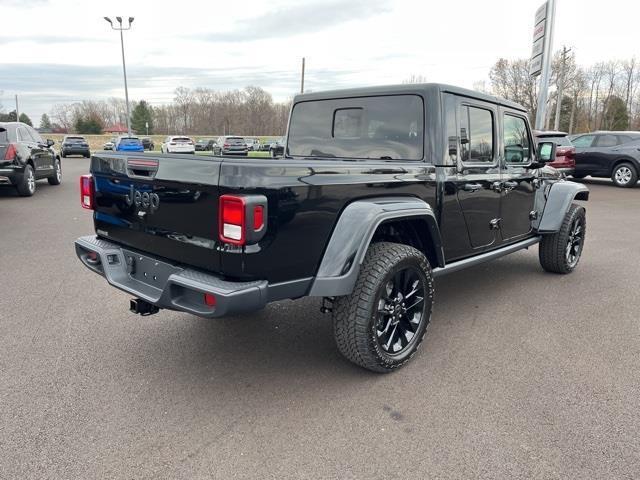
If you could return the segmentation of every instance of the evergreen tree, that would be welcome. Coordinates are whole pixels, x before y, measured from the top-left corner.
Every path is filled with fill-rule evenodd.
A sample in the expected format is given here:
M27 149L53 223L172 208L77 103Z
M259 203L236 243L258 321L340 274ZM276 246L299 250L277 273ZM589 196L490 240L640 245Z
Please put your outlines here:
M51 130L52 126L49 116L45 113L43 113L41 117L40 124L40 129L47 130Z
M132 130L136 131L139 134L147 134L146 124L150 125L148 129L148 134L153 134L153 113L152 108L145 100L141 100L135 107L132 113L131 124Z
M19 117L19 121L26 124L30 126L33 126L33 124L30 118L25 113L21 113Z

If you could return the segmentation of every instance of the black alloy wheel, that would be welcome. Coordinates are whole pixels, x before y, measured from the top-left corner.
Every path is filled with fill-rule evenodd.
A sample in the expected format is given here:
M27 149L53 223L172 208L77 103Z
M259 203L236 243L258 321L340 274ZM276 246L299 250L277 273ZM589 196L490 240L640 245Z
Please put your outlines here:
M378 345L383 351L390 355L400 355L410 347L416 338L416 333L424 318L424 301L426 294L426 288L424 278L415 267L411 266L396 271L384 286L380 293L380 297L378 301L376 334Z

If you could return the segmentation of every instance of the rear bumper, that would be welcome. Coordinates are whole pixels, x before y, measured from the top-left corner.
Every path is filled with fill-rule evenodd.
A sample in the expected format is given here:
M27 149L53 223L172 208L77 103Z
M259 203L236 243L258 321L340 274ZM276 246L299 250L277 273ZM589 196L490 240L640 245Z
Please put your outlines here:
M60 150L65 155L90 155L90 149L88 148L75 148L71 147L71 148L66 147Z
M122 247L119 245L94 236L86 236L76 239L75 246L77 256L86 267L105 278L111 285L161 308L182 311L208 318L213 318L231 314L258 310L266 305L273 295L266 280L246 282L230 282L211 274L172 264L154 257ZM215 295L215 306L207 306L204 301L205 292ZM90 257L95 253L95 261Z
M0 168L0 185L13 185L17 184L21 182L24 174L24 167L16 167L14 168Z

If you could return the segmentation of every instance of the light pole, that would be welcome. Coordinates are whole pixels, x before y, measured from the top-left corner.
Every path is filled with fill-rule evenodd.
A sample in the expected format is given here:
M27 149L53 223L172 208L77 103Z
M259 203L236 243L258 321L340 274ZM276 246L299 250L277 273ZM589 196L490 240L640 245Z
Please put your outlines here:
M127 115L126 122L127 120L127 126L128 136L131 137L130 114L127 80L125 58L123 36L123 30L129 30L133 21L134 21L134 17L128 17L128 26L125 27L123 24L122 17L119 16L115 18L120 26L114 26L113 22L108 16L103 18L110 24L112 29L120 32L122 56L123 72L124 76L125 94L126 105Z

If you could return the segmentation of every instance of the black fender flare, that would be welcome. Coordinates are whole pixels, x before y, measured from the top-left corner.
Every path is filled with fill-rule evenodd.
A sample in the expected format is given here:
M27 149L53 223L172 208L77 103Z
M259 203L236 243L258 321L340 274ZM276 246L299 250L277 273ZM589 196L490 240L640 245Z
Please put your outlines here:
M397 219L421 219L426 222L437 259L439 266L444 266L444 255L439 227L433 210L429 204L419 198L411 197L377 197L354 201L345 207L336 224L309 292L309 296L335 296L348 295L353 291L363 260L376 229L384 222Z
M544 208L540 217L538 224L534 226L538 233L553 233L559 231L566 214L574 200L581 200L586 201L589 197L589 190L584 184L568 181L559 181L549 185L547 188L540 189L540 192L544 194Z

